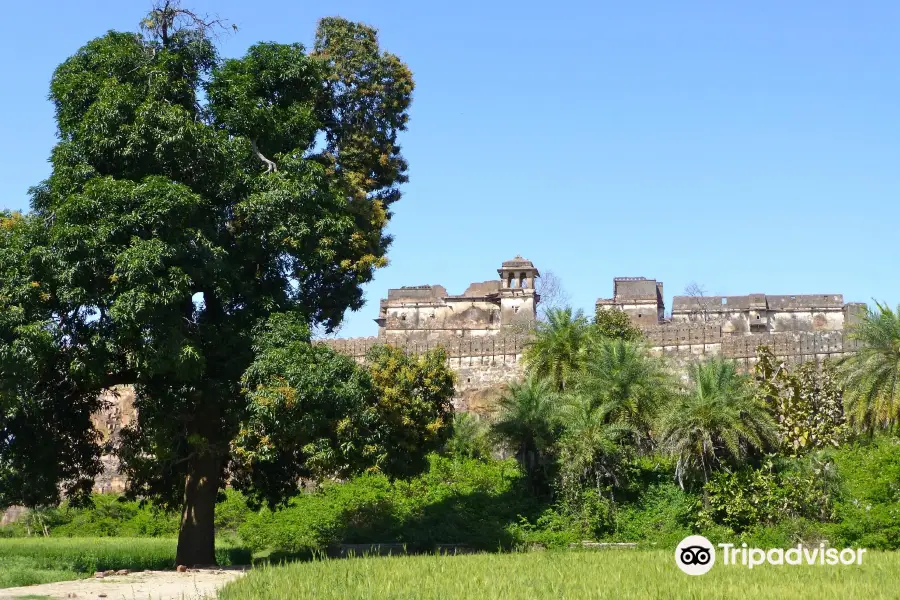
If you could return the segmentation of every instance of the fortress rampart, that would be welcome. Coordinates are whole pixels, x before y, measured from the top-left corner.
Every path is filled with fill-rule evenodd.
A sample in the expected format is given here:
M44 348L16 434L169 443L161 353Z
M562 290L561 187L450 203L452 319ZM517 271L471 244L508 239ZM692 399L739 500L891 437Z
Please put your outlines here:
M527 334L501 334L494 336L464 338L455 336L424 340L396 338L387 339L374 337L326 340L321 342L342 353L362 362L371 346L388 343L410 353L419 354L440 346L446 351L448 364L457 374L457 394L455 405L458 410L489 411L491 402L501 394L505 385L524 376L523 352L533 338ZM735 360L748 370L754 365L757 346L764 345L770 347L776 355L790 364L844 356L857 350L858 342L852 339L847 331L780 332L737 336L730 334L719 324L662 324L643 329L647 342L657 354L666 355L677 367L708 356L721 356Z

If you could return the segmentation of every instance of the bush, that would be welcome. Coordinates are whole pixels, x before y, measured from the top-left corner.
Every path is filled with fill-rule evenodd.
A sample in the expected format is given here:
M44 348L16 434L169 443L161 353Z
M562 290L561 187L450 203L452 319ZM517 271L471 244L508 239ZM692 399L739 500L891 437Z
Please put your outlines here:
M746 542L749 546L763 548L790 547L800 543L809 546L817 546L820 542L828 540L834 545L829 534L829 525L824 523L802 518L787 518L773 525L757 525L737 537L740 542Z
M449 456L454 457L490 460L493 453L493 446L490 436L490 426L476 414L466 412L454 413L453 426L453 432L444 447L444 453Z
M635 502L624 505L616 513L616 528L612 536L615 541L636 541L658 546L675 547L680 540L693 533L697 510L700 504L699 497L680 488L670 479L669 481L650 484L645 491Z
M0 529L0 538L23 537L31 535L42 535L45 527L50 537L173 537L177 535L180 521L178 514L163 511L149 503L128 500L116 494L95 494L91 496L93 506L74 508L65 503L57 507L29 511L18 521ZM235 540L237 531L250 512L244 497L234 490L226 490L217 506L215 522L217 537Z
M834 516L834 503L838 490L837 476L832 458L825 453L819 452L803 458L779 459L767 458L759 468L747 468L734 472L723 471L716 473L704 487L706 502L699 515L699 524L720 524L740 533L759 526L772 526L786 519L803 519L829 522Z
M889 550L900 549L900 441L887 437L877 437L870 441L863 441L833 453L833 457L841 483L840 494L835 506L836 521L828 530L833 544Z
M267 509L251 515L240 529L240 538L254 550L272 549L289 553L305 553L319 551L337 543L406 543L412 548L427 549L439 544L466 544L479 549L492 550L513 545L517 541L506 526L517 521L520 515L531 516L537 512L537 506L525 492L523 476L514 461L485 461L446 458L431 454L428 470L421 476L408 480L391 481L382 475L367 474L343 483L325 484L318 491L294 497L286 508L274 512Z

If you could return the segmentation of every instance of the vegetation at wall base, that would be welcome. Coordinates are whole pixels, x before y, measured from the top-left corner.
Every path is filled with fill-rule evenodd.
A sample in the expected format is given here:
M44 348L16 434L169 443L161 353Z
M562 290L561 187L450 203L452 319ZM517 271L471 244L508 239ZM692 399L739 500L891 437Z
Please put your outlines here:
M614 505L607 497L579 498L581 502L567 503L530 495L527 477L515 460L479 459L430 455L426 472L418 477L393 480L378 474L366 474L295 496L286 507L273 511L267 508L252 511L243 495L229 490L217 508L217 544L245 547L257 555L308 556L325 552L339 544L370 543L404 543L410 551L432 551L438 544L458 544L482 551L519 550L537 545L558 549L583 540L638 543L645 548L672 548L686 535L697 532L719 541L738 540L779 547L827 539L833 545L900 551L900 490L900 440L881 435L802 458L768 459L758 467L716 474L703 490L684 490L676 483L674 461L662 455L634 458L622 466L632 484L616 494ZM44 542L54 544L69 536L164 536L160 543L171 544L178 519L106 494L94 497L95 508L62 508L45 510L42 516L50 537L35 535L24 541L40 546ZM0 530L6 537L27 535L24 521Z

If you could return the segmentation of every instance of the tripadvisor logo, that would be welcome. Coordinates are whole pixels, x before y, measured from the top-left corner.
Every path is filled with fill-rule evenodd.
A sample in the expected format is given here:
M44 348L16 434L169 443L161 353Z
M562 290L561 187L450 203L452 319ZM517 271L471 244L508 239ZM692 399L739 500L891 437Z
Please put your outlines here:
M727 566L745 566L749 569L766 564L779 566L784 565L820 565L824 566L847 565L861 565L866 549L845 548L841 550L834 548L826 548L823 542L817 547L809 547L802 544L787 549L777 548L766 550L758 548L750 548L745 542L739 546L728 543L721 543L716 546L721 549L722 563ZM687 537L678 544L675 553L676 565L684 572L690 575L702 575L711 570L716 561L716 549L707 538L697 535Z
M697 535L685 537L678 545L675 552L675 560L678 567L684 572L690 575L702 575L706 573L715 565L716 555L715 549L710 541L703 536Z

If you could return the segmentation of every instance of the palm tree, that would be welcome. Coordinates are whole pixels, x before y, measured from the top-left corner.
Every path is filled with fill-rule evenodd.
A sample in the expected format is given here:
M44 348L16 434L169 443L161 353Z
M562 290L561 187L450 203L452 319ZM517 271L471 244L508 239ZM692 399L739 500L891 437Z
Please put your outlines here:
M609 485L611 489L620 485L619 474L619 466L623 450L623 441L634 431L627 424L610 422L606 407L595 405L592 398L578 394L569 394L558 410L558 418L564 430L558 443L561 473L562 492L579 491L585 483L594 487L600 495L605 485Z
M492 428L495 435L515 450L518 459L535 489L544 483L540 473L546 466L549 451L555 441L554 413L557 396L550 381L530 376L522 382L510 384L509 390L499 400L499 414Z
M571 308L549 310L547 317L547 322L537 322L535 339L525 350L524 357L529 373L539 378L545 378L551 381L555 390L560 391L564 390L571 379L581 368L589 335L589 322L581 310L573 312Z
M755 396L748 377L738 374L735 363L716 357L706 362L692 364L689 368L691 384L686 392L678 396L661 418L659 440L661 448L676 459L676 479L683 489L686 477L701 473L705 483L713 469L728 461L739 467L751 449L762 450L777 441L775 425L765 407Z
M883 428L893 432L897 424L900 411L900 305L895 312L889 307L876 302L877 312L869 309L863 319L851 329L851 337L862 343L857 353L842 360L839 366L839 376L843 384L845 412L852 426L859 430L871 433L877 428Z
M592 407L601 407L607 421L625 426L631 431L637 445L646 451L649 447L651 429L661 405L674 394L674 382L672 376L668 373L662 360L650 355L648 348L641 343L602 337L592 342L581 373L575 378L574 387L578 394L590 399Z

